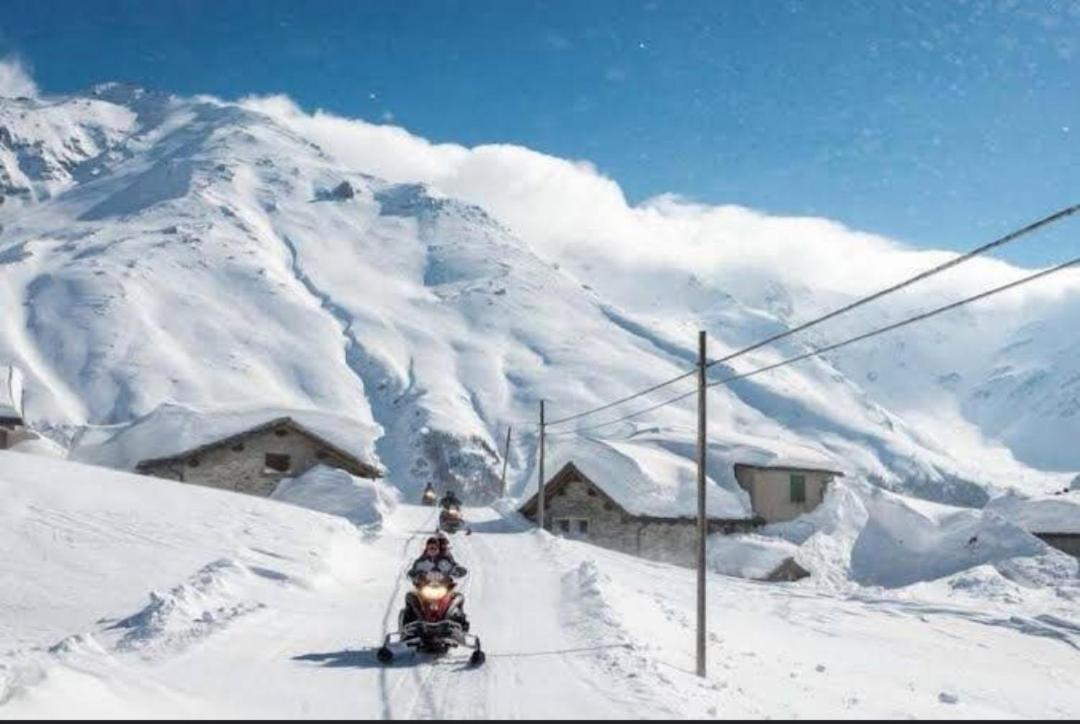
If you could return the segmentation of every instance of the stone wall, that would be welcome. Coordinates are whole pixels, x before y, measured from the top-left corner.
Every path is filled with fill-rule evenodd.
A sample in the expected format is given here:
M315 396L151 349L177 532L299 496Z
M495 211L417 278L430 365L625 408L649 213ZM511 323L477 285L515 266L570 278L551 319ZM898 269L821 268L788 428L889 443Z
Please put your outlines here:
M662 562L686 566L695 565L697 530L695 518L670 519L628 516L583 481L572 481L546 499L545 528L555 534L578 538L599 546ZM726 521L710 520L709 534L753 531L757 524L753 521ZM588 533L581 536L573 525L566 533L559 526L560 519L588 519Z
M12 427L0 427L0 450L4 450L9 449L22 442L38 439L39 435L25 427L17 426Z
M316 439L285 425L279 428L264 430L238 440L229 445L210 449L193 456L141 466L140 471L154 476L261 496L269 496L283 477L297 477L318 464L348 469L351 465ZM267 453L290 456L290 465L287 471L278 471L266 467Z
M589 529L586 538L595 544L614 549L632 552L636 545L636 530L626 524L623 513L583 481L570 481L559 492L546 498L545 521L545 529L559 534L557 520L561 518L585 518L589 520Z
M1035 535L1049 545L1068 554L1080 559L1080 534L1056 533L1036 533Z

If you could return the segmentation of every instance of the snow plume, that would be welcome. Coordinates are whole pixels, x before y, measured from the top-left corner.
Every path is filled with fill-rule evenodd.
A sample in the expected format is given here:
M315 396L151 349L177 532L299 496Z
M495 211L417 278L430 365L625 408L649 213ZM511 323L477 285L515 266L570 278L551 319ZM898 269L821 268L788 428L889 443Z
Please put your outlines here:
M33 80L27 67L18 56L8 55L0 59L0 97L37 97L39 92L37 86Z
M513 145L494 144L472 147L433 143L402 128L343 118L320 110L309 115L285 96L243 98L244 107L265 113L312 140L345 164L394 182L425 182L444 194L482 206L541 253L577 269L615 266L621 274L608 276L604 292L618 299L620 291L640 290L641 273L654 283L660 274L694 275L701 282L738 293L744 288L759 288L761 280L776 279L789 286L804 286L810 278L816 290L860 295L947 260L953 252L911 249L883 236L855 231L823 218L773 216L735 205L706 205L665 193L635 206L628 202L620 186L589 163L558 158ZM1003 262L982 258L927 283L927 290L974 291L1017 278L1020 271ZM1031 295L1056 294L1077 283L1077 276L1063 275L1002 298L998 303L1011 305Z

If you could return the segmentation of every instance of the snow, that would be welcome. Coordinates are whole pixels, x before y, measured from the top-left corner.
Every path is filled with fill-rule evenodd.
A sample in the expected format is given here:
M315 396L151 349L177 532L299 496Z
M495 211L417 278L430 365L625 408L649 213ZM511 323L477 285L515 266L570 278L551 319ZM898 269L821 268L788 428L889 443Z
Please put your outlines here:
M982 576L980 585L992 590L1015 585L1057 590L1068 598L1076 584L1077 563L1030 534L1020 522L1026 501L1016 501L1012 510L995 501L984 510L952 507L898 495L857 480L840 479L828 487L822 506L792 521L767 525L750 535L714 536L709 539L709 566L714 571L745 578L763 578L788 556L812 574L814 586L849 593L863 588L898 589L932 582L930 589L943 595L975 585L971 575ZM1062 517L1074 522L1076 509L1065 511Z
M798 549L796 545L783 539L751 534L732 536L716 535L709 538L707 542L707 558L709 570L726 575L749 579L764 579L785 561L793 557Z
M688 517L697 515L697 472L692 460L657 445L651 445L646 442L602 441L585 438L555 438L546 452L545 464L552 475L571 462L630 514L663 517ZM752 514L748 494L740 488L722 488L712 478L706 477L706 514L720 518L750 518Z
M0 419L6 418L23 419L23 377L21 372L18 368L11 366L0 366Z
M474 534L453 536L454 555L470 570L463 584L467 610L489 656L483 668L467 669L460 654L438 660L404 655L386 669L374 661L374 649L394 620L405 590L403 573L434 525L435 509L361 496L383 525L357 527L342 518L279 502L18 453L0 453L0 546L0 716L7 718L83 717L292 718L588 718L841 717L1074 718L1080 711L1080 693L1075 686L1080 600L1076 561L1063 556L1031 555L1008 543L1025 538L989 512L979 535L996 534L996 559L933 581L895 588L857 585L838 591L813 577L794 584L764 584L716 574L708 575L708 677L693 676L694 572L605 550L537 531L514 513L467 507ZM951 535L972 526L960 511L871 490L859 491L845 481L800 547L858 520L851 509L866 493L865 520L915 524L915 540L928 557L952 545ZM333 508L351 485L372 483L321 469L288 484L294 494L308 490L307 502ZM895 547L881 547L875 570L889 570Z
M498 491L505 431L514 427L508 476L511 496L520 498L535 489L536 407L545 398L552 419L634 392L686 371L694 359L697 328L708 330L711 356L735 349L851 297L806 273L797 284L784 272L731 263L699 277L659 263L645 273L599 254L585 242L544 246L517 218L493 215L500 199L458 198L417 173L376 177L383 169L275 114L267 104L169 96L115 83L83 93L43 100L0 99L0 165L9 181L1 211L0 357L25 371L27 420L74 443L74 458L122 467L198 444L207 437L185 410L208 418L206 431L218 434L229 411L315 411L345 422L346 437L384 465L393 484L412 496L427 484L456 486L471 500L488 501ZM834 359L809 361L709 392L710 508L719 516L745 513L745 499L730 476L733 463L804 459L943 502L977 505L1013 486L1035 495L1062 488L1069 463L1075 350L1062 342L1075 316L1075 296L1067 284L1057 298L1035 296L984 317L967 315ZM695 444L693 403L689 400L591 435L598 459L610 460L628 474L625 497L658 514L684 510ZM778 228L788 237L811 222L767 217L734 207L716 212L742 231L708 248L752 251ZM831 225L828 238L912 267L924 262L883 242ZM828 329L829 338L882 321L939 297L937 288ZM716 376L805 351L816 332L713 369ZM639 211L665 227L679 223L671 203L656 201ZM569 240L602 227L594 218L576 216L577 230L559 221ZM640 399L641 407L693 387L690 379ZM1037 401L1030 414L1003 424L1016 399ZM599 423L635 408L636 402L580 422ZM477 154L511 162L510 150L490 147ZM948 391L935 381L954 373L961 379ZM1014 371L993 376L984 358ZM553 427L551 440L575 424Z
M1024 497L1014 494L1008 494L991 500L986 509L1003 517L1032 533L1063 533L1080 534L1080 490L1070 490L1069 492L1046 496Z
M72 459L132 471L141 460L174 456L246 431L280 418L288 417L304 428L369 464L377 465L374 444L379 428L354 419L317 410L303 410L276 408L202 409L167 403L129 424L88 430L77 441L71 453Z
M380 480L355 477L342 470L319 465L297 477L283 479L270 497L276 500L339 516L358 526L380 526L395 510L400 498L399 491Z
M68 450L60 444L50 439L43 437L34 437L20 441L8 449L13 452L64 459L68 456Z

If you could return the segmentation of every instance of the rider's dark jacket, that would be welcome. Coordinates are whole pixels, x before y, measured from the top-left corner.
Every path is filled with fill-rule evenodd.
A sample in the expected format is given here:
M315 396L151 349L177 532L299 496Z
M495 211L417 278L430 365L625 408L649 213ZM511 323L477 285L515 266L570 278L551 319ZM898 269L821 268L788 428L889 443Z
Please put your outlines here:
M414 579L422 574L437 571L452 578L466 575L467 570L456 563L452 556L440 554L436 556L422 555L413 563L407 574L409 578Z

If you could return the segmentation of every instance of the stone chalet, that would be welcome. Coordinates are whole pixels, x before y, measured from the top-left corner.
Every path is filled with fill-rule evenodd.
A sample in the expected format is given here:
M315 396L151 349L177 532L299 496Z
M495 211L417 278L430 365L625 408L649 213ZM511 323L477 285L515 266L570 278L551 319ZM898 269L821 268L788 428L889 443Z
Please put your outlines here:
M640 501L622 500L619 493L623 486L610 485L608 490L571 461L558 470L545 485L545 528L555 534L588 541L603 547L655 560L689 566L693 564L697 527L696 508L691 505L665 509L660 515L641 510ZM707 520L709 534L729 534L750 532L769 522L791 519L819 505L829 480L841 473L819 469L788 467L736 465L736 478L751 498L752 511L740 516L727 517L709 514ZM538 496L534 494L518 510L530 520L536 521L538 512Z
M382 476L377 466L368 463L288 416L282 416L173 455L139 461L135 469L140 473L195 484L263 496L272 494L282 478L299 476L317 465L324 465L344 470L358 477L375 478Z

